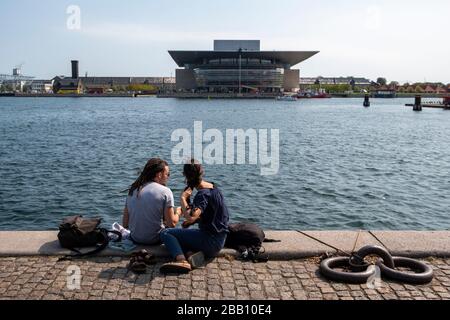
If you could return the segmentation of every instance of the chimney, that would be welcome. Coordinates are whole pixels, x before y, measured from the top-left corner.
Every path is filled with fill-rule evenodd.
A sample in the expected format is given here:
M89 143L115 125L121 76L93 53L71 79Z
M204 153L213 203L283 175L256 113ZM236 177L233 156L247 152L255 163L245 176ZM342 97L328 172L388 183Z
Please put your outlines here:
M73 60L72 62L71 60L72 66L72 78L74 79L78 79L79 77L79 61L75 60Z

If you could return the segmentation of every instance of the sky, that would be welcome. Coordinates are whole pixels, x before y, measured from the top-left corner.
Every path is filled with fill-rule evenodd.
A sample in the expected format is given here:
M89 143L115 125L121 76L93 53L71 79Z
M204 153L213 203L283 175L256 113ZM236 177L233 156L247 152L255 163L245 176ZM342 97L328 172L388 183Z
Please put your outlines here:
M131 1L107 0L0 0L0 73L12 74L12 67L23 64L23 73L38 78L51 78L57 75L70 75L70 60L80 60L80 74L94 76L174 76L176 67L167 50L213 50L213 39L261 39L261 50L321 51L318 55L294 67L300 69L301 77L330 76L360 76L375 80L380 77L401 82L450 82L450 45L447 22L450 14L450 0L368 0L364 1L348 0L318 0L314 1L294 0L213 0L135 0ZM72 10L74 5L80 12Z

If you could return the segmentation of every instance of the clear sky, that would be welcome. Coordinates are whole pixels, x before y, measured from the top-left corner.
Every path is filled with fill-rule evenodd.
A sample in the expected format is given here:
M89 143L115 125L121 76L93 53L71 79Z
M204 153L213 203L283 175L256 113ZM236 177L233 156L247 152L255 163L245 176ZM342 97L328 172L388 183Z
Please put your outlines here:
M193 50L211 50L215 39L260 39L263 50L320 50L319 54L298 66L302 76L364 76L374 80L379 76L402 82L437 81L450 83L450 46L448 24L450 13L450 0L369 0L365 1L347 0L276 0L189 0L120 0L0 0L0 73L11 73L13 66L24 63L23 73L41 78L50 78L56 75L70 74L70 59L80 59L80 73L99 76L174 76L175 64L167 53L168 49ZM70 5L78 5L81 11L80 29L71 30L67 26L68 19L74 17L66 11Z

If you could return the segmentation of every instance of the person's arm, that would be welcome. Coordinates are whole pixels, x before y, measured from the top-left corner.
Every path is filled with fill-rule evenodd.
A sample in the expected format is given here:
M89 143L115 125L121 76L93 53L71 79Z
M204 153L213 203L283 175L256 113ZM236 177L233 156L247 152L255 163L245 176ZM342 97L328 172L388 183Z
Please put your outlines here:
M179 222L180 216L173 207L171 207L166 209L164 220L164 224L169 228L175 228L178 222Z
M198 197L198 193L196 197L194 200L194 206L193 208L189 208L183 212L186 221L183 223L183 227L188 228L193 225L199 221L203 212L207 205L207 199L203 196ZM188 189L183 193L181 198L182 198L181 202L187 205L188 201L187 199L189 199L192 194L192 190Z
M185 219L185 223L184 221L183 226L185 228L187 228L197 223L200 218L202 213L201 209L198 208L194 210L195 211L190 210L184 215Z
M171 228L175 228L177 224L179 221L180 217L178 213L174 208L174 199L173 194L169 189L169 191L166 195L166 200L164 216L164 223L166 227Z
M123 213L123 220L122 224L125 229L129 229L129 213L127 207L125 206Z
M192 195L193 191L191 188L187 188L182 194L180 199L182 212L183 215L186 216L187 212L191 211L190 210L189 200Z

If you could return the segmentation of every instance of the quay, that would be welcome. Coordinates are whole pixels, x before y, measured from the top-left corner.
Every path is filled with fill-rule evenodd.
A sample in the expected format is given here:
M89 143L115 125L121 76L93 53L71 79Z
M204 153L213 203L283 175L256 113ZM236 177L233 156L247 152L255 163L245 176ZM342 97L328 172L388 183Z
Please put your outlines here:
M415 98L415 100L414 104L406 104L407 107L413 107L414 112L415 111L422 111L422 108L437 108L446 110L450 110L450 96L444 96L442 102L428 103L422 103L422 97L418 95Z
M269 94L267 93L263 94L241 93L242 94L236 93L193 93L181 92L179 93L172 93L158 94L157 97L160 98L166 98L189 99L276 99L280 94Z
M427 300L450 299L450 231L421 232L417 231L374 231L375 238L369 232L347 231L306 231L307 234L346 251L352 251L353 247L359 248L368 244L379 245L377 238L383 242L393 254L422 259L434 268L435 278L431 284L414 286L383 280L382 285L373 290L366 285L353 285L331 282L323 278L318 271L319 256L336 251L296 231L266 231L266 237L282 241L278 243L263 244L270 257L269 262L256 264L237 260L233 250L225 250L208 265L184 275L164 275L159 272L160 266L170 258L162 246L145 248L157 257L157 264L148 267L146 274L136 275L127 270L128 254L107 249L98 256L71 261L57 261L60 257L70 252L59 247L55 231L41 232L0 232L0 299L61 300L71 299L84 300L127 300L131 299L166 300L294 300ZM69 289L67 285L68 267L77 266L82 274L79 288Z

